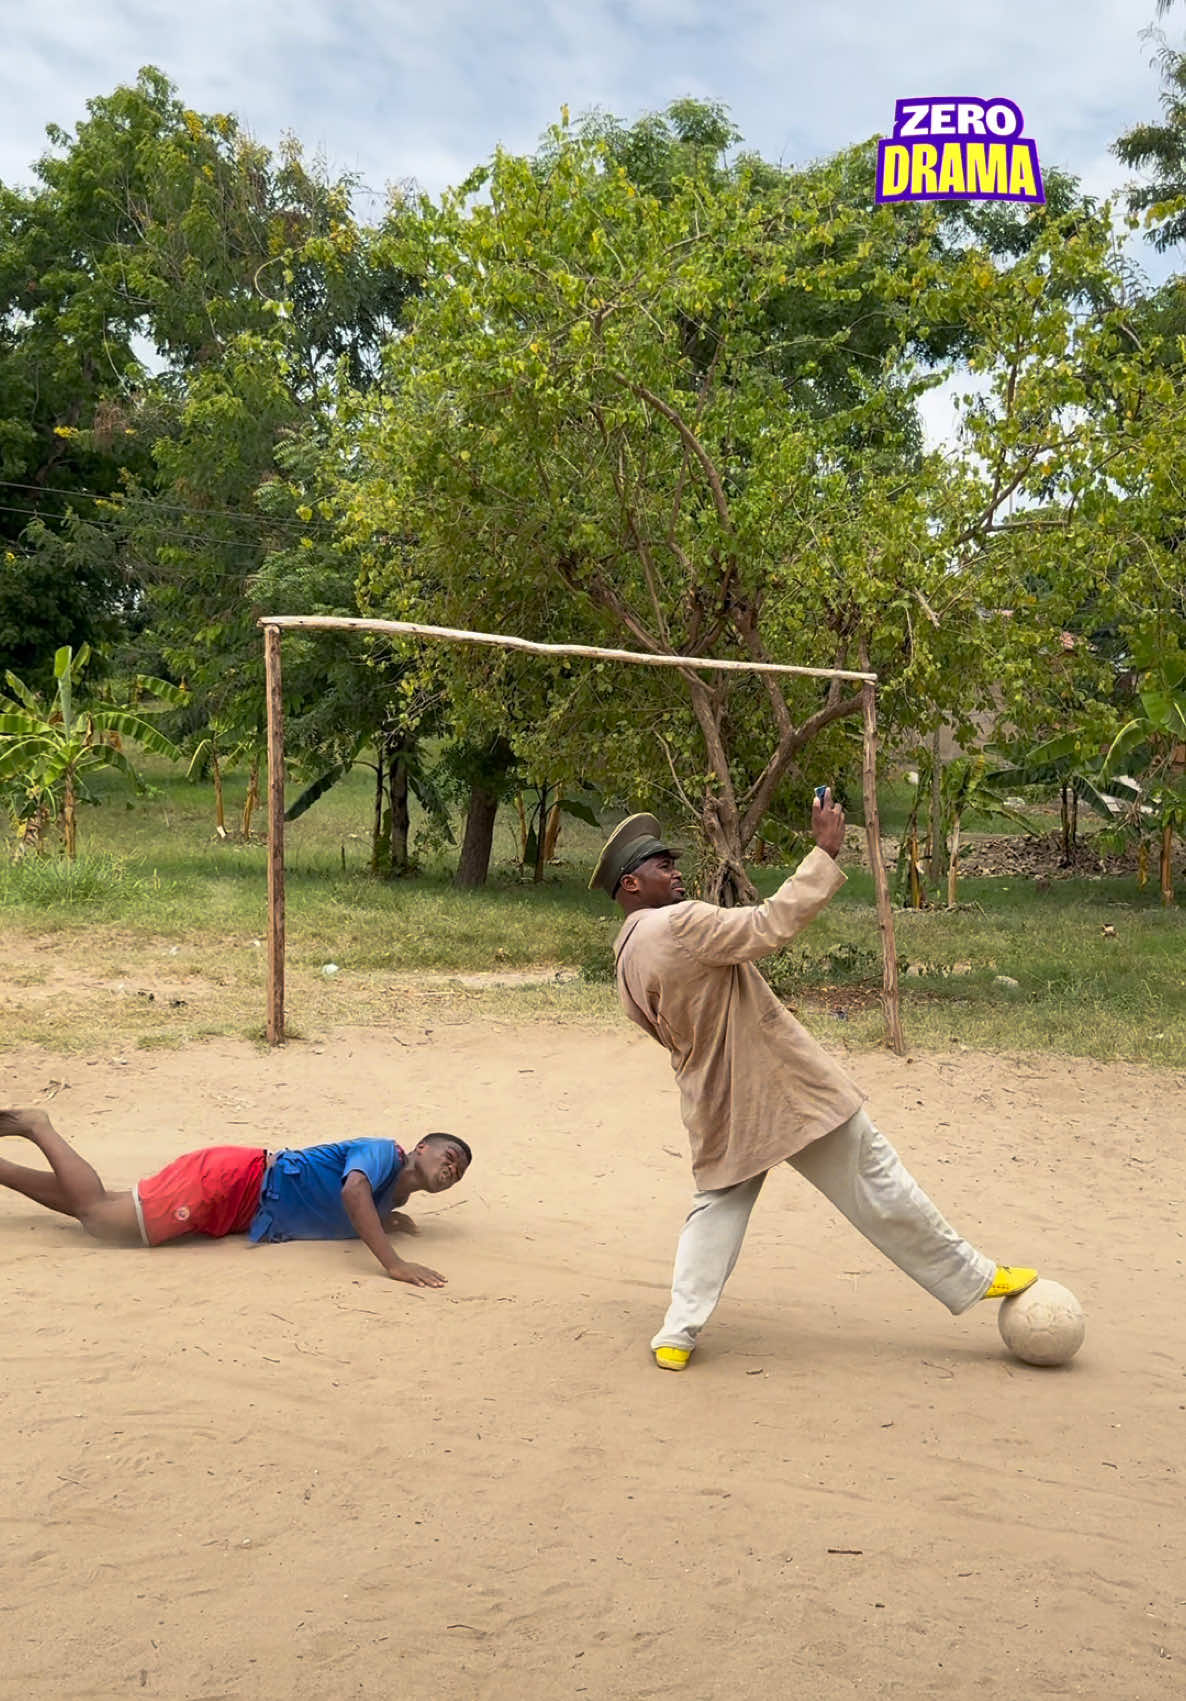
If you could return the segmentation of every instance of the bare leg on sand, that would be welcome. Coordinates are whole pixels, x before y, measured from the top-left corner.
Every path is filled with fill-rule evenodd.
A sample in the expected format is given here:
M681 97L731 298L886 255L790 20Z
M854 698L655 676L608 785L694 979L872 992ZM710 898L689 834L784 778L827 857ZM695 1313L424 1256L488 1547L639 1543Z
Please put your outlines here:
M46 1113L37 1109L0 1111L0 1136L21 1136L34 1143L48 1162L51 1171L27 1168L0 1158L0 1184L51 1210L76 1218L92 1236L106 1241L139 1243L141 1238L131 1191L110 1192L94 1169L56 1131Z

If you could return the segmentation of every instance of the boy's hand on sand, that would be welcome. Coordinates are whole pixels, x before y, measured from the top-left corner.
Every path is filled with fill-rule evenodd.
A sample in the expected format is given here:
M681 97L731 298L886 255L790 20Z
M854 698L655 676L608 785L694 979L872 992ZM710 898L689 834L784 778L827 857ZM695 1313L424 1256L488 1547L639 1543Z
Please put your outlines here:
M387 1266L387 1274L391 1279L419 1287L440 1287L446 1284L446 1278L433 1270L424 1266L410 1263L401 1263L395 1266Z

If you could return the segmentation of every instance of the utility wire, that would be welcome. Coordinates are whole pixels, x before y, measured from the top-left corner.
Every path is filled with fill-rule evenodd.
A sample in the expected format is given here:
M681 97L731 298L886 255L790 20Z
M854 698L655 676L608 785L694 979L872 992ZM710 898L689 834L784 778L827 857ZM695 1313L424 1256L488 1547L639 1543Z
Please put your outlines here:
M328 524L321 518L307 523L298 519L274 518L263 513L222 507L200 507L162 501L152 496L132 496L131 501L144 503L166 511L195 516L199 518L226 517L262 526L279 526L307 532L309 525ZM0 488L32 493L44 492L50 494L84 498L98 502L119 502L126 508L129 499L124 492L100 492L84 487L60 487L0 479Z
M155 530L159 536L173 539L199 547L260 552L265 546L262 539L232 538L211 539L208 534L176 528L157 526ZM64 523L65 515L47 515L38 508L0 502L0 512L27 516L47 524L53 522ZM84 518L83 523L118 535L120 529L113 519L100 516ZM284 547L291 547L291 539L286 539ZM319 541L330 541L323 533ZM307 529L303 529L303 535L309 535Z

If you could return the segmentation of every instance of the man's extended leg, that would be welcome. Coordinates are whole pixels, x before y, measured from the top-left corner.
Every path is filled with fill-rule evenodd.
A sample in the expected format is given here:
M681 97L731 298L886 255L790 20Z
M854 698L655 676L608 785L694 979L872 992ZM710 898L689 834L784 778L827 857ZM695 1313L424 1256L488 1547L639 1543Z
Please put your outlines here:
M890 1143L879 1132L862 1109L845 1123L792 1157L789 1162L830 1200L873 1245L956 1315L985 1297L996 1272L996 1264L956 1233L906 1170Z
M662 1327L651 1344L661 1368L683 1369L700 1332L714 1310L740 1253L749 1218L765 1177L761 1174L728 1189L697 1192L678 1241L670 1305Z
M0 1111L0 1135L18 1135L28 1139L39 1148L51 1166L51 1176L0 1159L0 1183L50 1209L76 1218L92 1234L103 1239L139 1238L137 1219L130 1192L112 1193L106 1189L96 1171L57 1133L45 1112L35 1109Z

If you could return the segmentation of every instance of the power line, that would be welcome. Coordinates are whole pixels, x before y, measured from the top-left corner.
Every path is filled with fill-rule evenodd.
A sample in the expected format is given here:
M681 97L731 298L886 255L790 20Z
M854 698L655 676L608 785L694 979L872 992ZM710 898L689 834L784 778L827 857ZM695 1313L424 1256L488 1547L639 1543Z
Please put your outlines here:
M213 539L207 534L176 528L157 526L156 530L159 536L175 539L199 547L239 550L246 550L257 553L265 549L264 541L244 538L227 538ZM64 523L65 515L47 515L36 507L0 503L0 512L27 516L48 523L53 522ZM84 519L83 523L116 534L119 530L116 520L100 516ZM327 541L324 533L319 541ZM284 547L292 547L287 539Z
M223 516L262 526L277 526L303 531L316 524L328 524L323 519L307 522L224 507L200 507L162 501L152 496L136 497L131 501L141 501L166 511L206 518L213 516ZM126 504L129 499L124 492L101 492L85 487L61 487L0 479L0 488L36 493L42 492L70 497L84 497L95 502L114 502L118 497Z

